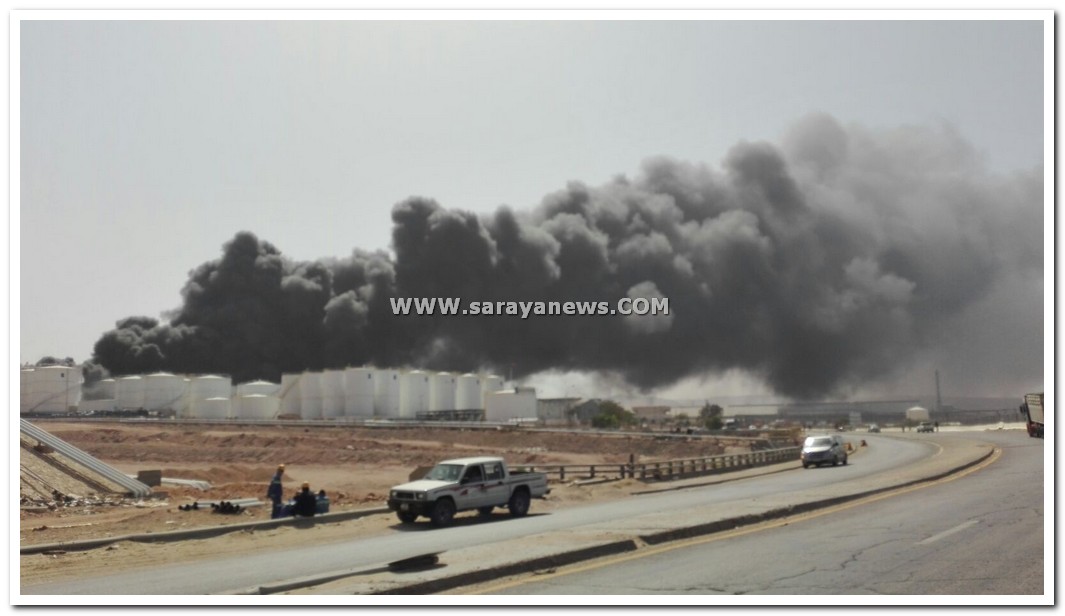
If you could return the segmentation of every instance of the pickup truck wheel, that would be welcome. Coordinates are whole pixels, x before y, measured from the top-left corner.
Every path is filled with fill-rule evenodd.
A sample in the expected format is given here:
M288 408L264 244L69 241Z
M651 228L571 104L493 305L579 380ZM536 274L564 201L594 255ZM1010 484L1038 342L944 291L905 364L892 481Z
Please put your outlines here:
M431 523L436 527L445 526L451 522L456 512L456 507L453 501L449 497L436 501L430 516Z
M508 502L508 506L511 516L516 517L521 517L526 515L528 511L530 503L530 497L527 490L519 490L514 492Z
M494 508L493 506L486 506L478 508L478 513L482 516L490 516Z
M418 516L414 513L410 512L397 512L397 516L402 523L409 524L415 522Z

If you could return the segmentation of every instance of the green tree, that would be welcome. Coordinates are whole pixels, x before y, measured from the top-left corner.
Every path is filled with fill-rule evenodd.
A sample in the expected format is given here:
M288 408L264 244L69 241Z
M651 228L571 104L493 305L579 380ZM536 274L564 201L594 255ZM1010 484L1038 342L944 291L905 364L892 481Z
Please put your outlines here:
M607 400L600 403L599 407L599 411L592 419L592 425L597 428L602 429L615 429L628 426L635 425L637 422L635 415L615 402Z
M706 428L710 430L720 430L723 426L723 408L716 404L711 404L707 401L701 409L699 413L700 423Z

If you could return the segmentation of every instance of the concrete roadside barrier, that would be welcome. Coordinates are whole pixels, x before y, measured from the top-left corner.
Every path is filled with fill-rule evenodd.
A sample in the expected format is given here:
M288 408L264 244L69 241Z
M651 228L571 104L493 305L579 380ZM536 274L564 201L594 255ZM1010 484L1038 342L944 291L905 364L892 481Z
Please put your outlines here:
M97 548L124 541L155 543L209 538L242 531L268 530L285 526L298 526L341 522L390 512L386 506L350 511L333 512L308 518L291 517L228 525L221 525L156 533L147 533L123 535L96 539L25 546L20 548L20 554L35 554L53 550L79 551Z

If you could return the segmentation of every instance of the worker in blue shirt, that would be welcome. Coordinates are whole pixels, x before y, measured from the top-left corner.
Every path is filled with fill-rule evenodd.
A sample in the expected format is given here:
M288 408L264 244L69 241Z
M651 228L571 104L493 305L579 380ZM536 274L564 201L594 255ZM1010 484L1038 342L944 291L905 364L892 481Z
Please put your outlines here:
M281 517L282 501L283 495L282 478L285 468L283 464L277 466L277 470L270 483L267 493L267 497L272 503L272 507L271 518L275 519Z

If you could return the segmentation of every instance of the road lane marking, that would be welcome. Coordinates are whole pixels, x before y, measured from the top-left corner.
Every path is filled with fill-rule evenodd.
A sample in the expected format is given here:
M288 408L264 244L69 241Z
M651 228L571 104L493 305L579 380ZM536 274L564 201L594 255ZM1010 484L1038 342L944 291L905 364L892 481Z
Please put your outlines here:
M946 483L962 478L985 468L996 462L1001 457L1002 448L994 447L991 455L982 462L946 477L912 486L905 487L842 504L797 515L759 523L749 526L697 538L682 540L651 548L642 548L630 553L611 557L545 573L532 578L529 573L513 579L469 592L465 592L460 588L451 591L471 595L496 594L504 590L528 584L543 582L557 578L624 563L630 561L671 551L738 537L793 524L835 513L929 487Z
M917 543L917 545L924 545L929 544L954 534L979 523L979 520L970 520L957 526L927 538Z

